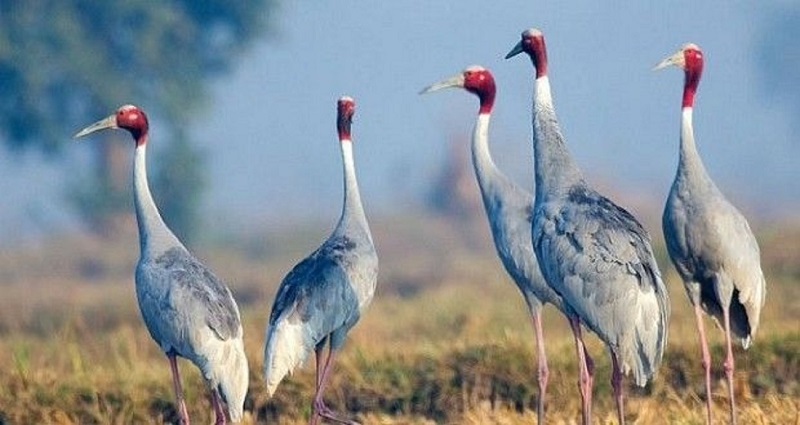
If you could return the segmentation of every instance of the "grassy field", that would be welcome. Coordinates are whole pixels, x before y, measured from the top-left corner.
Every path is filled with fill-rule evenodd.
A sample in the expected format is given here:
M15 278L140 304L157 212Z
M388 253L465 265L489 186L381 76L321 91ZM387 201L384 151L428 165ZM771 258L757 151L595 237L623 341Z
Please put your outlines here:
M366 424L535 424L536 386L531 327L521 298L496 259L483 220L461 221L415 215L372 221L381 261L379 288L373 305L351 334L325 397L330 406ZM69 236L0 252L0 424L137 423L172 423L176 418L168 364L145 330L135 302L131 272L139 249L132 232L112 239ZM736 388L739 418L743 424L800 424L800 223L773 224L757 226L768 283L767 301L754 345L746 352L737 347ZM304 226L300 232L266 233L210 242L197 252L232 288L242 310L251 376L245 423L301 424L306 422L312 391L313 363L281 384L275 397L268 400L260 375L264 326L275 290L283 275L327 235L329 226ZM681 284L664 255L660 231L651 227L661 267L670 288L672 311L669 345L658 378L642 390L628 384L627 419L636 424L699 424L703 422L703 384L694 319ZM572 424L579 419L579 399L576 387L577 371L567 322L550 308L544 317L551 376L547 407L548 424ZM594 396L595 424L615 423L608 355L592 335L588 346L597 363ZM197 424L213 420L201 380L193 365L180 362L190 414ZM721 332L708 322L714 368L713 398L717 420L726 418L727 392L721 368L723 353Z

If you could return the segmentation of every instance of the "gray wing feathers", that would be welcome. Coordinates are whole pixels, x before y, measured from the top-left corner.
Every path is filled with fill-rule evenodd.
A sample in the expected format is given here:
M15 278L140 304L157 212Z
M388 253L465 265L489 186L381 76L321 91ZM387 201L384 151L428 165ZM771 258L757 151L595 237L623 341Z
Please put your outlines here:
M722 303L730 305L731 329L735 336L741 339L746 349L759 325L760 311L764 304L766 292L766 283L760 264L760 252L757 242L744 216L717 191L706 195L701 203L689 194L674 188L665 207L663 222L664 233L671 259L683 280L692 303L700 302L706 312L714 318L718 325L722 322Z
M543 204L538 211L533 237L542 272L558 293L564 297L565 303L581 317L586 326L606 341L619 358L624 372L633 371L636 382L642 385L655 372L666 344L669 309L667 294L651 249L648 235L630 214L593 191L578 188L571 193L569 202L551 202Z
M531 240L531 227L533 219L533 196L514 184L504 176L500 175L494 186L482 188L484 203L497 253L507 272L523 294L529 309L540 308L542 303L550 303L562 310L562 300L547 284L540 270Z
M238 309L228 288L208 269L186 251L176 247L155 259L141 262L137 268L137 294L144 319L153 337L163 347L170 346L177 350L193 349L188 346L199 342L193 340L199 327L208 326L221 341L241 337L241 325ZM187 356L179 350L178 354Z
M351 266L352 262L360 257L356 243L343 237L329 241L292 269L281 284L272 309L267 329L263 369L268 391L271 395L284 376L303 363L318 344L330 336L332 347L337 348L343 343L346 332L359 320L364 302L357 292L363 277L372 281L364 282L373 289L377 270L359 273Z
M156 258L140 260L136 270L136 290L141 312L150 334L165 352L172 352L190 360L197 365L212 388L217 388L228 405L232 420L238 421L241 417L248 384L249 368L244 350L239 312L229 289L207 268L182 247L174 247Z

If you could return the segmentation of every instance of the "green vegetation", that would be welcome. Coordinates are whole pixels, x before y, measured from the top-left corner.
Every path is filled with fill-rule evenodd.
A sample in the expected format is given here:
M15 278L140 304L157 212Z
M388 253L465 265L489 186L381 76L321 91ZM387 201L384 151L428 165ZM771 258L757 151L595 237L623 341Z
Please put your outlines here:
M352 333L341 356L326 398L332 408L347 411L363 423L394 424L510 424L535 423L536 386L532 334L524 304L494 255L485 224L414 216L373 221L373 229L382 264L378 294L368 313ZM138 254L134 228L116 240L74 236L1 253L0 260L0 423L171 423L176 419L168 364L141 324L133 293L132 268ZM788 225L759 232L764 265L768 275L768 296L755 344L746 352L737 347L737 401L741 423L793 424L800 418L800 226ZM301 233L267 234L197 252L231 285L243 311L251 374L246 423L302 424L306 422L312 390L313 363L282 383L273 399L268 399L260 375L264 326L276 287L287 270L323 238L328 229L319 227ZM669 285L673 313L668 350L658 378L644 389L628 385L628 419L635 423L701 424L703 420L703 385L694 319L680 282L662 256L661 265ZM551 374L546 416L551 424L572 423L580 416L574 348L566 321L550 308L544 317ZM593 336L588 346L597 363L594 397L595 423L613 423L615 417L609 382L610 366L605 350ZM197 371L186 361L180 363L190 414L197 423L211 422L211 409ZM708 322L714 369L715 418L725 419L727 393L721 368L723 335Z
M170 214L172 228L185 240L194 235L200 213L196 208L205 188L192 178L204 171L202 154L187 137L185 127L206 105L210 81L226 74L248 49L272 27L278 2L268 0L220 1L170 0L166 1L130 0L110 6L106 0L28 0L0 2L0 142L14 152L36 150L55 156L63 150L70 135L80 128L106 116L125 103L137 103L146 109L151 120L164 128L157 145L165 147L164 166L156 172L163 177L154 181L154 193L170 200L164 207ZM110 133L105 140L121 143L91 143L95 153L92 173L73 176L69 200L93 232L113 234L121 215L131 214L128 171L130 141L123 143ZM182 195L172 202L174 192Z

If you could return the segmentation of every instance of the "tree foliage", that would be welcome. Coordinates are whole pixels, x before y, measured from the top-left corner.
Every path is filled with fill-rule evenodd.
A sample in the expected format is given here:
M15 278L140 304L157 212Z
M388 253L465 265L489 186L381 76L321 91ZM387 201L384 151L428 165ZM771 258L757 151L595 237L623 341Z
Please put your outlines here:
M0 140L13 151L35 149L56 157L64 142L79 126L105 116L123 103L136 103L165 126L168 133L158 137L166 143L171 137L181 139L186 135L179 130L202 108L207 95L206 86L210 79L228 72L234 62L268 26L276 2L272 0L248 0L233 2L221 0L133 0L119 1L97 0L10 0L0 2ZM75 200L80 209L95 208L94 214L110 214L128 207L114 191L127 190L115 187L112 179L87 184L98 189L101 199ZM109 143L96 143L98 151L96 179L104 179L114 172L109 165ZM200 158L187 140L181 140L181 145L187 157ZM190 185L170 190L195 190L203 185ZM189 172L197 176L199 170Z

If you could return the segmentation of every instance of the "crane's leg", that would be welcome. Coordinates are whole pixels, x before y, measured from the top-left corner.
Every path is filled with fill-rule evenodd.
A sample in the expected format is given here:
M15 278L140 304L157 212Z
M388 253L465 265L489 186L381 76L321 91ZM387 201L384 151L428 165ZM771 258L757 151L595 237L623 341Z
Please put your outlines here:
M226 416L225 411L222 405L221 397L217 389L213 388L211 391L211 400L212 404L215 414L215 425L222 425L226 424Z
M320 392L320 387L325 361L324 350L326 338L315 347L315 396L312 402L312 410L309 425L316 425L319 421L319 415L315 406L316 397Z
M538 424L544 424L544 411L546 390L548 382L549 373L544 345L544 338L541 321L541 310L537 309L532 315L533 326L534 330L534 336L537 347L538 375L537 376L539 395L537 409Z
M577 355L578 355L579 377L578 384L582 402L582 424L589 425L591 421L591 406L593 375L592 377L594 367L593 363L585 347L582 337L580 325L580 319L576 316L570 316L569 321L575 339Z
M694 307L700 342L702 358L702 365L704 369L706 396L706 423L710 425L712 421L711 400L711 361L705 333L704 329L702 312L699 301Z
M169 361L173 379L173 383L180 420L181 425L189 425L190 422L184 398L177 365L176 355L168 352L167 356Z
M336 350L329 346L328 355L324 362L324 367L320 368L322 361L322 349L319 344L316 351L317 365L317 388L312 405L312 416L310 421L310 425L316 424L319 416L334 422L349 425L358 425L357 422L339 418L324 404L323 396L324 388L328 380L336 354Z
M315 364L316 368L315 377L316 377L315 388L319 388L321 381L322 373L325 361L324 356L324 349L328 338L325 337L316 345L315 350Z
M612 367L612 373L611 382L617 407L618 420L620 425L625 425L623 398L622 375L616 355L613 351L611 351Z
M731 338L730 323L729 308L725 305L723 308L723 315L725 332L726 348L727 353L723 366L727 379L729 395L729 402L731 425L736 425L737 421L734 394L734 361Z

